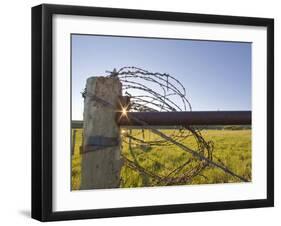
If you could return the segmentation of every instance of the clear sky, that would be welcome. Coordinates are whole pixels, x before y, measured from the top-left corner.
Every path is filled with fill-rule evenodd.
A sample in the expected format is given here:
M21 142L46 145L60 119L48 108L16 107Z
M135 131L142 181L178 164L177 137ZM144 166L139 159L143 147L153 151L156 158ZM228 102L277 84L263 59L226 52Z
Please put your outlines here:
M105 70L111 71L114 67L118 69L124 66L133 66L142 68L152 72L168 73L181 81L187 91L187 96L191 103L193 111L242 110L251 110L251 43L212 41L188 40L163 39L147 38L119 37L86 35L72 35L72 120L83 120L83 100L81 93L85 86L86 79L91 76L99 76L106 75Z

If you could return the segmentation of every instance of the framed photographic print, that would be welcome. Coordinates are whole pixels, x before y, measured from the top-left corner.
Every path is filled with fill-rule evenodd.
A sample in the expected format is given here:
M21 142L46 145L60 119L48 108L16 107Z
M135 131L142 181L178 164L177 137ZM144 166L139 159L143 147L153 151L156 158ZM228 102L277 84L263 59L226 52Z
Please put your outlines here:
M245 208L269 207L274 205L274 25L273 19L169 12L43 4L32 8L32 217L42 221L128 216Z

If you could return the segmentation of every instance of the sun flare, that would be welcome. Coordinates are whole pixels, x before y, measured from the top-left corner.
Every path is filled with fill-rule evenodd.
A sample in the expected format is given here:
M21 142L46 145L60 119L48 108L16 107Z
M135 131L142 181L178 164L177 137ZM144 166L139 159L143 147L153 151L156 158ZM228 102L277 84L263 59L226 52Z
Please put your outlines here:
M122 116L127 116L127 109L126 108L122 108Z

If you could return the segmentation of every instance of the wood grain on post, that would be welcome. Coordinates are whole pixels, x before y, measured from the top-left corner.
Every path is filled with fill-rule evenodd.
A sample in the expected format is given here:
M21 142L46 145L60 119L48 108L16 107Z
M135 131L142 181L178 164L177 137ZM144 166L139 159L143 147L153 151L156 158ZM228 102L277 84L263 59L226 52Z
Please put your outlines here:
M119 127L116 122L116 110L118 108L119 98L122 93L122 85L118 78L108 77L91 77L87 79L86 88L86 95L84 101L84 137L82 155L81 184L80 189L102 189L119 187L120 183L120 172L122 164L120 152L120 134ZM97 97L109 103L110 103L111 107L106 106L95 98L92 97ZM115 110L112 106L116 106Z

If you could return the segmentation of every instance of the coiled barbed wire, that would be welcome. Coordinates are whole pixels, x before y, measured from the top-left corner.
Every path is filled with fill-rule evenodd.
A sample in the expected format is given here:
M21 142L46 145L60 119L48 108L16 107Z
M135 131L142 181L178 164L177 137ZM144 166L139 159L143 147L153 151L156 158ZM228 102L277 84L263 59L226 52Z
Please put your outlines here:
M173 169L169 168L165 164L146 156L147 159L156 163L169 172L165 175L161 175L157 174L151 170L144 168L139 162L134 153L134 147L153 146L160 146L165 147L176 144L171 141L178 143L183 143L187 138L192 137L197 143L196 152L205 158L212 160L213 145L212 141L205 141L199 130L188 125L181 125L183 126L171 127L173 132L168 134L169 138L159 136L156 138L145 137L144 129L141 127L139 132L133 134L130 132L121 133L123 142L128 146L132 159L130 159L123 154L123 158L126 166L138 172L143 175L149 176L152 180L151 184L146 186L161 185L185 184L191 182L194 177L200 175L205 168L209 165L208 161L197 159L199 158L190 154L187 160L177 168ZM123 95L130 97L130 111L140 112L187 111L192 111L191 104L187 98L186 89L179 80L167 73L152 72L136 67L123 67L118 70L108 71L110 77L118 77L122 84Z

